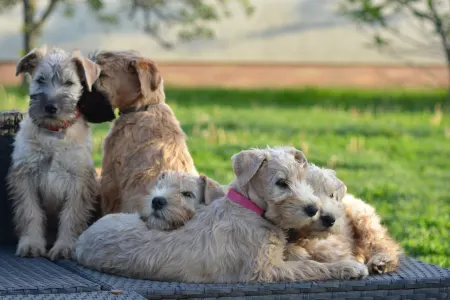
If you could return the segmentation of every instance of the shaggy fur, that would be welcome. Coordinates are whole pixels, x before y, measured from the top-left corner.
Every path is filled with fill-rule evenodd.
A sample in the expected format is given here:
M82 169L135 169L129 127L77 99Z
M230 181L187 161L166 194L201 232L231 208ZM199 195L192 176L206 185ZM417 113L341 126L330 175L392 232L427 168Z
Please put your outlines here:
M333 263L322 263L310 260L290 261L283 261L286 239L284 228L289 228L296 225L305 226L313 220L306 208L317 205L318 199L313 195L312 190L303 180L306 159L301 151L283 148L279 149L251 150L242 151L232 157L233 168L236 176L230 187L247 197L266 212L265 217L245 208L225 197L216 200L210 205L198 211L192 219L179 229L167 232L148 230L147 226L131 215L123 215L119 218L109 215L99 220L80 236L76 248L76 255L78 262L85 266L109 273L144 279L204 283L213 283L262 282L359 278L367 275L367 267L355 261L344 261Z
M84 58L77 52L71 55L60 49L53 49L47 53L46 47L39 49L34 49L20 60L17 66L17 74L27 72L33 76L29 90L31 99L27 115L21 123L15 140L11 166L7 180L14 207L14 221L19 237L16 255L24 256L42 256L48 254L49 259L56 259L60 257L71 258L75 241L79 234L87 228L99 191L91 156L92 146L89 127L83 116L77 117L77 103L83 91L83 84L89 89L100 73L99 67L95 63ZM56 241L48 253L46 247L54 242L56 234Z
M103 214L122 212L140 212L146 204L142 200L147 191L147 186L163 171L168 170L191 173L198 175L187 147L185 135L180 126L179 122L170 108L165 102L163 80L156 64L152 61L132 51L112 52L103 51L96 54L92 57L102 69L102 74L96 84L97 88L108 96L113 107L118 109L122 112L120 117L114 121L113 125L108 135L104 140L101 185Z
M389 235L388 229L382 226L380 218L376 212L375 208L350 194L346 194L342 201L346 210L346 216L349 220L353 230L354 236L353 246L356 259L361 262L366 263L371 273L384 273L394 271L398 266L398 262L399 255L402 251L400 245L393 239Z
M288 259L307 258L322 262L333 262L348 259L355 259L362 263L366 263L370 273L382 273L392 271L397 267L398 262L399 246L388 236L388 232L381 224L380 220L373 207L350 195L346 194L346 185L336 177L335 171L318 167L310 164L306 181L313 187L315 195L320 199L322 204L317 218L310 224L298 230L291 232L290 240L295 242L288 245L286 254Z
M222 188L218 183L203 175L198 176L188 173L181 173L170 171L165 171L158 176L155 184L151 184L149 194L144 199L146 206L143 211L139 214L141 218L147 225L148 229L169 230L173 230L182 226L195 215L196 210L209 204L213 201L224 196L224 192Z

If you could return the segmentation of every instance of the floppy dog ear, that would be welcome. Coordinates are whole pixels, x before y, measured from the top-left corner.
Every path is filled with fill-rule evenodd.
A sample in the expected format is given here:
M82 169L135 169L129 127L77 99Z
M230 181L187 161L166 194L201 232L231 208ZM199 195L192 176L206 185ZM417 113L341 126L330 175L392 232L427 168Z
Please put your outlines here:
M205 175L201 174L200 177L201 184L200 185L203 193L201 199L202 197L201 203L207 205L208 205L215 200L224 196L225 196L225 193L220 184Z
M88 59L83 57L79 51L73 51L73 58L77 71L79 77L84 87L83 92L77 104L77 106L80 112L84 117L87 122L94 123L99 123L108 122L113 120L116 118L113 107L108 98L104 93L100 91L94 86L94 82L99 78L101 71L100 66Z
M77 106L80 112L84 117L87 122L94 123L99 123L108 122L114 120L116 117L114 110L107 96L102 92L98 90L93 85L92 91L84 90L77 104Z
M155 62L144 58L130 63L130 68L136 72L138 76L140 83L141 92L145 98L152 101L156 101L158 99L151 99L154 97L153 93L157 90L162 83L162 78L158 67Z
M15 75L17 76L22 73L27 73L31 75L32 75L36 67L44 56L46 55L47 51L47 47L48 46L44 45L40 48L35 48L30 51L30 52L20 59L16 67L16 73Z
M233 169L238 181L239 185L242 187L249 183L249 182L260 168L262 164L267 158L267 156L265 152L261 150L244 150L232 156L232 163Z
M308 163L308 161L306 157L302 151L300 150L296 150L294 154L294 157L297 162L302 166L300 167L306 167Z
M337 201L342 201L342 200L346 194L347 190L347 188L345 184L341 180L337 179L337 183L336 196L335 196Z
M75 50L73 53L73 57L79 77L84 84L88 91L91 91L93 83L99 78L101 70L100 66L88 59L83 57L79 51Z
M108 98L104 93L100 91L94 86L93 86L91 91L84 89L82 94L77 104L77 107L79 111L84 117L87 122L94 123L99 123L108 122L114 120L116 117L114 110Z
M302 151L297 149L293 147L285 147L284 149L289 153L291 153L294 157L295 160L300 164L302 168L307 166L308 165L308 161L306 157Z

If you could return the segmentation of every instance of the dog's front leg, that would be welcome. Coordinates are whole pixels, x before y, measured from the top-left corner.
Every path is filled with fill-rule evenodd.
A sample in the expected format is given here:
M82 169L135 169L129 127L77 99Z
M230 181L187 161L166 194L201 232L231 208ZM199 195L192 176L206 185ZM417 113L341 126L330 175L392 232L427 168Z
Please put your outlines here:
M73 198L66 201L60 215L59 222L58 236L54 245L47 255L51 260L55 260L61 257L69 259L73 258L75 242L80 234L87 229L89 220L94 209L95 197L95 192L90 192L85 189L80 188L75 190L73 193L67 193L73 196Z
M16 255L21 256L29 256L34 257L46 255L45 224L45 213L39 204L40 203L36 184L33 184L32 180L24 174L16 169L12 169L8 176L8 184L10 188L10 192L13 202L13 216L16 229L19 235L19 239L17 248Z
M329 236L328 238L308 242L304 245L306 249L311 255L311 259L321 262L326 263L334 263L339 261L348 260L356 260L355 256L352 253L352 243L346 239L341 239L338 237L333 236Z
M372 222L361 222L359 227L354 226L354 229L358 237L357 243L358 247L356 253L361 252L361 255L365 255L366 264L371 274L380 274L393 271L398 267L399 261L399 255L401 251L399 244L389 236L386 228L382 226L378 218L372 218Z
M392 239L386 235L385 236L374 241L370 250L371 255L368 260L367 265L371 274L379 274L393 271L398 267L399 261L399 254L401 253L400 246Z
M311 256L304 247L301 246L294 243L289 243L286 247L284 254L285 256L285 260L288 261L294 261L306 259L311 259Z
M369 274L366 266L354 260L345 260L335 263L322 263L311 259L309 255L302 251L296 251L301 249L293 246L287 247L280 239L276 239L273 235L268 237L270 242L264 247L261 247L260 253L255 263L255 271L251 281L262 282L285 281L289 282L298 281L326 280L331 279L348 279L365 277ZM285 256L289 256L295 260L284 261Z
M335 263L323 263L307 259L296 261L287 261L273 268L273 272L275 281L304 281L321 280L336 279L343 280L364 278L368 275L368 271L365 265L353 260L346 260Z
M348 217L352 222L355 239L356 248L355 255L358 257L364 257L367 266L371 274L379 274L393 271L397 268L399 261L399 255L401 251L400 245L393 239L389 235L387 228L382 225L380 218L376 213L375 208L360 199L356 198L351 195L344 197L344 203L347 208L346 212Z

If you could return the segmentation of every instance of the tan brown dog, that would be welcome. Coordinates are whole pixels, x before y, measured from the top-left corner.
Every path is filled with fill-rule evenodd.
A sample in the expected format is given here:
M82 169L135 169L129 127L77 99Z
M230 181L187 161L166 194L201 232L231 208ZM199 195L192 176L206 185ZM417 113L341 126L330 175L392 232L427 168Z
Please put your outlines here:
M102 204L103 214L122 212L141 212L145 204L142 200L147 193L148 185L163 171L167 170L192 173L198 175L192 159L187 147L185 135L179 123L171 109L165 102L165 96L162 77L156 64L152 61L132 51L109 52L103 51L93 55L92 59L103 69L96 83L96 87L108 96L113 107L119 109L120 115L114 122L109 134L104 140L101 184Z
M346 216L350 221L353 230L354 238L354 252L357 260L366 264L372 274L383 273L395 271L399 263L399 255L403 252L400 245L391 237L386 227L382 225L381 220L374 207L350 194L346 194L342 201L346 210Z

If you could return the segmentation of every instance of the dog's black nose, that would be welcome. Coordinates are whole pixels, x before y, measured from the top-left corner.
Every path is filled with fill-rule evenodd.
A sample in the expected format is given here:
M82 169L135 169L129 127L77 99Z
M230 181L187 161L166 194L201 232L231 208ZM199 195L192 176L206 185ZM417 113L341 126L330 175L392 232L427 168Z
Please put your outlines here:
M328 215L323 215L325 216L321 216L320 218L322 222L322 224L326 227L332 227L334 225L335 221L336 221L334 216Z
M159 210L166 206L167 204L167 200L163 197L156 197L152 199L152 208L155 210Z
M57 112L57 108L56 105L52 104L46 104L44 108L46 113L50 114L54 114Z
M305 213L310 217L313 217L317 213L319 209L318 206L314 205L309 205L304 208Z

